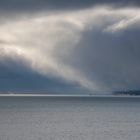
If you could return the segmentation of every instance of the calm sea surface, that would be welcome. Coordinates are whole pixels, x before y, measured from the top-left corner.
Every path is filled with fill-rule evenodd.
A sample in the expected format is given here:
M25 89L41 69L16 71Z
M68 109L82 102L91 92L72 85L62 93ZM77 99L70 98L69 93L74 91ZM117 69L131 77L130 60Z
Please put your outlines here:
M0 140L140 140L140 98L120 97L0 97Z

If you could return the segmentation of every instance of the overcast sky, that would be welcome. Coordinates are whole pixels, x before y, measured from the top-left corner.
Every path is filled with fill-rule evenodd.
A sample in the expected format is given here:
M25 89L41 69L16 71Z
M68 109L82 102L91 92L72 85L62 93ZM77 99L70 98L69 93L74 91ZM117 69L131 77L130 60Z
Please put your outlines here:
M1 0L0 3L0 91L30 91L49 90L53 91L74 90L102 91L109 91L129 89L139 89L140 85L140 6L140 0L73 0L70 1L62 0Z

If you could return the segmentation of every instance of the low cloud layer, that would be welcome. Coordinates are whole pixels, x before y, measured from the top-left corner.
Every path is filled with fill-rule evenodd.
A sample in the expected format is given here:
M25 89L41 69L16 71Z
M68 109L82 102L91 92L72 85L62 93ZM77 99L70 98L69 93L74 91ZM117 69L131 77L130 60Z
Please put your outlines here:
M42 11L40 12L17 15L11 19L1 20L0 25L0 59L2 63L6 63L5 60L9 59L24 66L34 72L46 77L56 77L79 85L93 91L99 90L100 91L106 90L137 89L140 87L140 63L139 65L140 58L139 54L140 50L139 46L140 42L139 38L140 34L140 9L135 7L119 8L114 8L110 6L95 6L95 7L77 10Z

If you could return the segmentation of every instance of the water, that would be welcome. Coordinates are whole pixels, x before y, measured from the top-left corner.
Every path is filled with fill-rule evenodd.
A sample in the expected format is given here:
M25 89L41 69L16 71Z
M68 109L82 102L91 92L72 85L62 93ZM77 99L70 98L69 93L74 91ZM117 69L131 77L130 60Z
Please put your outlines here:
M140 140L140 98L120 97L0 97L0 140Z

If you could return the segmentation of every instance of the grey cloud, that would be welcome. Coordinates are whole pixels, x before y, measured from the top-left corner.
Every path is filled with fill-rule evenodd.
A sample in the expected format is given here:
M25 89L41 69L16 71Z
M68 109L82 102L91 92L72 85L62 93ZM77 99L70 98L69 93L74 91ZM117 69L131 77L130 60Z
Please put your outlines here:
M4 44L0 43L0 58L4 60L8 57L14 61L21 60L23 66L31 69L29 70L36 72L44 77L46 76L55 77L69 81L74 84L78 84L91 90L107 90L128 89L135 89L139 88L139 72L140 68L139 61L140 60L139 53L140 52L139 45L140 44L139 39L140 29L139 24L140 20L139 18L140 12L139 8L130 7L117 9L112 7L103 6L101 7L95 7L79 10L73 10L50 13L39 13L35 15L31 15L26 17L21 17L15 20L10 20L4 24L0 24L0 38L1 42L5 42ZM12 44L5 43L7 42L5 41L12 42ZM121 21L126 21L120 25Z
M75 90L79 88L78 85L61 80L63 79L58 79L55 77L43 76L34 71L22 64L20 60L12 61L13 60L6 58L8 59L0 60L0 93L7 93L11 92L18 93L40 93L48 94L59 93L61 90L61 94L64 91L68 91L68 89L71 90L69 89ZM55 86L55 90L54 88Z
M103 33L98 31L94 32L91 31L84 33L82 40L79 45L80 50L78 48L74 50L73 61L74 65L79 69L92 81L94 81L104 89L104 90L109 89L113 90L124 89L139 89L140 85L140 78L139 80L140 74L139 75L140 67L140 63L139 65L140 57L140 48L139 46L140 42L138 38L140 35L140 29L136 29L138 30L127 30L122 33L116 34L118 35L114 35L107 33Z
M72 9L76 9L83 8L92 7L96 5L106 5L110 4L118 7L123 6L138 6L140 5L140 1L138 0L72 0L68 1L64 0L30 0L1 0L0 3L0 11L8 12L12 11L23 12L31 11L46 10L53 10L66 9L64 10ZM16 14L18 14L17 12Z

